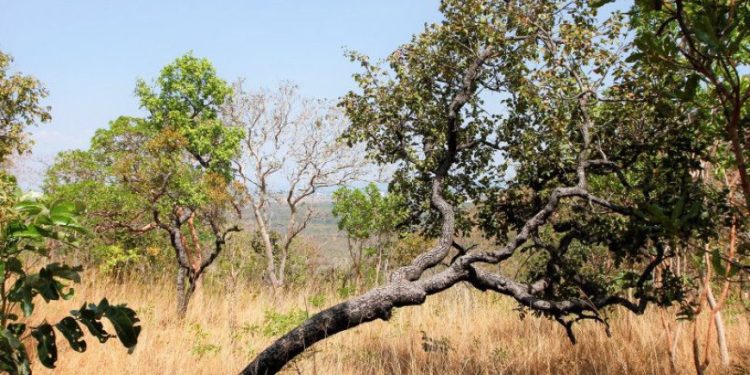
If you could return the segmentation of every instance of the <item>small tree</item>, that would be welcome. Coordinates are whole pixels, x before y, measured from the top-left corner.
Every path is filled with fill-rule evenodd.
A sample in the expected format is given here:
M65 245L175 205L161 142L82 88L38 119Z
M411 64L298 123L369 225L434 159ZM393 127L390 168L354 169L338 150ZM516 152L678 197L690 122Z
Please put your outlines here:
M352 263L352 269L357 289L362 278L362 267L366 257L376 256L375 270L375 284L379 283L381 273L386 273L387 269L383 271L383 263L388 257L384 252L391 241L398 225L406 217L401 204L401 200L398 196L391 194L382 194L374 183L370 183L362 190L343 187L334 192L332 214L338 218L338 228L347 233L348 247Z
M136 92L149 115L145 118L121 117L111 123L109 128L97 131L88 151L62 154L48 176L46 185L49 190L71 193L88 192L83 198L93 200L96 210L88 213L112 233L124 232L134 235L155 231L165 234L172 248L177 266L177 310L179 315L184 315L191 297L204 272L220 254L230 233L238 231L239 227L230 223L232 216L240 213L231 186L232 179L231 160L237 155L243 134L242 129L224 125L219 118L219 107L230 95L231 89L216 73L209 61L186 54L163 68L154 85L150 86L144 81L138 81Z
M47 96L47 91L40 82L33 77L19 73L10 73L9 68L13 60L11 56L0 51L0 162L6 163L11 155L28 151L32 142L25 131L26 128L41 122L46 122L51 119L49 107L41 105L40 101Z
M252 93L244 91L240 80L234 86L234 94L224 107L224 119L226 123L243 127L245 131L241 155L233 161L241 183L241 189L252 210L255 227L261 237L267 265L267 277L274 289L284 286L287 264L294 241L305 229L315 212L308 203L321 188L343 185L360 177L364 168L363 154L347 148L339 138L346 126L346 122L341 113L323 101L302 98L297 92L297 87L289 83L283 84L274 92L263 90ZM283 205L286 222L280 225L280 238L276 245L272 239L275 224L271 218L272 209Z

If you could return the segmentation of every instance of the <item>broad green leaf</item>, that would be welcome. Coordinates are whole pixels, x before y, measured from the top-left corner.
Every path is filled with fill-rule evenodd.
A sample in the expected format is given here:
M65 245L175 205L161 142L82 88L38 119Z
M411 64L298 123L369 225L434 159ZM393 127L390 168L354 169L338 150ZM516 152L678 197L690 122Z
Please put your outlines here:
M84 352L87 347L86 342L82 340L83 336L83 332L80 327L76 321L73 317L66 317L59 321L55 326L63 335L69 343L72 349L78 352Z
M104 343L111 337L104 329L103 325L100 321L101 317L101 313L97 309L95 305L91 304L87 307L85 303L80 309L71 311L71 314L87 327L90 333L98 339L100 343Z
M55 364L57 360L57 349L55 339L55 334L52 326L47 323L43 323L43 324L31 330L31 335L37 340L37 354L40 361L43 365L49 368L55 368Z
M135 311L124 305L119 305L115 306L107 305L104 315L109 319L116 331L118 338L124 346L132 351L137 343L141 328L138 324L139 320L136 315Z

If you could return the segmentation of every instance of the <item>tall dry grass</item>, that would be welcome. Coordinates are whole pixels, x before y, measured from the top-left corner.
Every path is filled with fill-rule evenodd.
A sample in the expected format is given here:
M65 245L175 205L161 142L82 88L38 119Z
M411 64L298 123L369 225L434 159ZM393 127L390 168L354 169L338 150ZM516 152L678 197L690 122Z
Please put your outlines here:
M571 345L560 326L545 319L531 316L520 319L511 302L495 295L473 291L462 286L431 298L422 306L399 309L389 322L374 322L340 334L316 345L284 370L288 373L320 374L665 374L670 372L665 334L658 310L652 310L643 316L611 313L611 339L599 324L585 323L576 326L578 345ZM135 283L117 284L88 276L89 282L78 286L75 300L47 306L39 305L38 313L53 320L85 301L97 301L105 295L113 302L126 302L137 310L142 320L143 331L137 349L130 355L113 340L101 346L89 337L89 350L82 354L72 352L62 338L58 338L61 358L55 371L49 371L36 362L33 370L40 374L219 374L236 373L274 338L266 336L277 327L268 321L267 311L283 313L299 309L315 312L313 304L331 305L339 300L333 292L321 294L311 290L300 290L274 295L264 288L242 287L235 296L235 303L221 291L206 287L192 302L185 320L175 319L173 289L169 281L143 284ZM725 311L733 362L731 368L721 368L716 349L708 372L714 374L750 373L750 326L744 313ZM694 373L691 360L691 329L685 326L678 345L678 372L682 374Z

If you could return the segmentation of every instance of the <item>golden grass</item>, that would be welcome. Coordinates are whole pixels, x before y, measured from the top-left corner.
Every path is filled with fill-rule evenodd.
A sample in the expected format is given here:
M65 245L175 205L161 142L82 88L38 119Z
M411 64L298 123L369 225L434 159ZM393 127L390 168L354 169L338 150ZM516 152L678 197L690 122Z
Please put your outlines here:
M612 337L608 338L601 325L586 322L575 326L579 343L572 346L560 326L545 319L529 316L521 320L509 300L490 294L477 292L461 286L429 299L423 306L399 309L389 322L374 322L340 334L316 345L286 369L287 373L320 374L662 374L670 373L665 333L657 310L652 310L643 316L616 313L611 316ZM88 335L89 349L85 354L74 353L59 336L60 359L56 371L48 370L34 362L34 371L39 374L235 374L274 338L264 336L265 311L287 312L299 308L314 312L309 300L316 293L303 290L289 292L275 296L262 287L247 288L239 292L234 310L226 297L207 289L192 301L187 318L181 321L174 318L173 287L166 281L146 285L102 282L79 285L75 300L48 306L39 303L37 313L46 315L51 321L85 301L97 301L105 294L112 302L126 302L137 310L142 320L143 331L137 349L130 355L114 340L101 345ZM746 316L726 314L733 365L729 368L721 368L713 341L713 359L708 372L714 374L748 373L750 366L750 328ZM680 375L694 373L691 360L691 330L685 325L679 344L678 361ZM441 349L425 352L421 330ZM339 299L332 293L325 293L326 307ZM239 329L229 329L232 313Z

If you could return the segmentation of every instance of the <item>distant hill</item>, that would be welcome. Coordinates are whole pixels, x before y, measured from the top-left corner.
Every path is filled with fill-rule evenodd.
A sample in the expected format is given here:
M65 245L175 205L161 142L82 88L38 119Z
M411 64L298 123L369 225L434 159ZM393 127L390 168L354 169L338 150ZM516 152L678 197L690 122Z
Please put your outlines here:
M329 195L320 194L312 197L300 211L302 215L308 207L312 208L315 213L302 235L320 247L321 254L323 262L333 265L340 265L348 262L349 256L347 246L346 235L342 232L338 230L336 218L332 214L333 203ZM289 218L289 209L283 204L275 203L270 206L270 224L273 229L279 231L285 231L287 222ZM248 211L243 215L247 218L252 218L252 213Z

